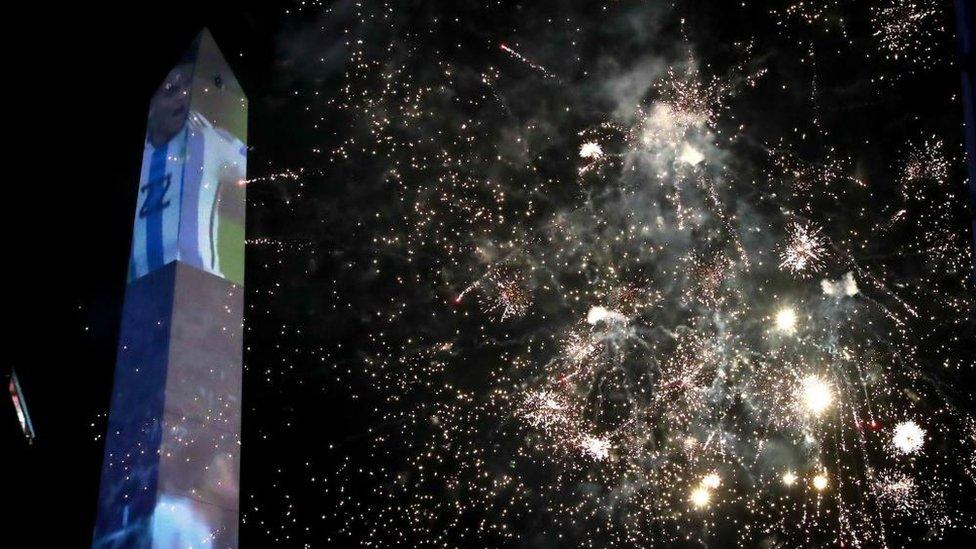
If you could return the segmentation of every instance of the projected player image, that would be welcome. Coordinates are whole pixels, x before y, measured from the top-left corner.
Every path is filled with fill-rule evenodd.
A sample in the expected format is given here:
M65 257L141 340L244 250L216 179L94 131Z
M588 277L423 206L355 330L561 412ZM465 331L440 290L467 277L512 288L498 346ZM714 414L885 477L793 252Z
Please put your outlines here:
M219 75L207 76L207 85L194 89L194 63L186 62L178 65L170 72L151 100L148 126L140 181L128 280L132 281L176 259L188 264L238 283L243 282L243 231L244 223L243 182L246 165L246 148L239 136L208 118L207 114L191 108L191 102L207 104L195 95L219 94L224 83Z
M91 546L101 548L165 547L236 548L238 539L245 193L247 100L209 32L204 30L151 98L138 193L127 288L124 303L96 520Z

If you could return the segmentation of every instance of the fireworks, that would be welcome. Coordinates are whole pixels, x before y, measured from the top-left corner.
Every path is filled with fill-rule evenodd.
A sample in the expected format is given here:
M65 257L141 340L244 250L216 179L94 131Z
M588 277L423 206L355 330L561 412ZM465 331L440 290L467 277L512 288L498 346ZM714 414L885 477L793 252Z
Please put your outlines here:
M803 199L801 205L804 210L812 210L814 206L808 200L811 195L823 194L834 199L839 198L837 186L847 183L860 187L866 186L864 182L852 175L851 159L843 156L833 149L829 150L821 160L813 162L804 160L787 148L778 147L767 150L773 164L769 171L775 178L784 180L797 198Z
M695 166L704 160L704 155L692 146L686 143L682 147L678 160L692 166Z
M781 476L781 480L784 486L790 487L794 485L797 481L797 477L795 473L791 471L787 471Z
M499 48L510 56L542 74L545 78L556 78L556 76L550 72L543 66L531 61L521 54L507 45L503 43L499 44Z
M586 435L580 444L584 452L596 460L606 460L609 456L610 442L596 437Z
M580 148L579 155L584 162L579 169L580 176L588 172L597 168L603 164L606 159L606 156L600 144L596 142L590 141L582 144Z
M834 396L832 388L829 384L819 377L815 375L809 375L802 380L799 392L799 399L803 410L814 416L819 416L831 406L834 400Z
M342 120L326 170L350 196L333 222L355 239L355 247L325 233L337 266L328 272L338 326L360 316L363 335L308 353L331 367L328 386L350 396L344 403L363 414L364 430L337 439L326 518L333 541L374 545L476 545L666 546L678 544L894 547L910 534L893 517L936 525L965 525L953 487L973 481L958 470L974 466L975 427L960 435L952 424L963 413L946 401L939 373L967 373L966 316L973 303L961 281L968 254L958 239L961 202L951 195L958 166L949 132L926 131L921 141L881 139L858 124L881 116L869 106L898 97L867 79L826 83L837 72L813 61L855 55L832 45L816 50L807 33L797 55L775 55L778 70L766 73L767 52L752 52L749 38L719 47L727 56L706 57L689 37L711 35L653 3L608 3L610 19L594 22L567 4L558 17L532 2L512 13L464 5L485 20L512 16L503 30L487 27L456 43L403 27L399 6L355 3L362 28L349 32L350 57L338 96L319 116ZM765 21L784 34L814 26L847 32L875 11L846 2L794 2ZM612 22L644 22L662 18L681 31L636 33ZM900 493L921 501L920 492L940 494L946 504L895 508ZM794 40L765 37L779 48L794 48ZM472 26L470 15L436 21ZM889 117L892 127L919 112ZM876 25L895 15L878 11ZM924 428L906 418L925 418Z
M596 160L602 158L604 154L601 146L595 142L586 142L580 146L579 156L584 159L591 159Z
M933 137L929 137L922 140L909 143L902 168L901 187L906 199L923 190L925 182L931 182L939 186L945 185L949 176L951 163L946 155L944 142L940 139Z
M872 7L872 24L874 28L874 35L878 41L882 50L891 60L904 60L910 63L924 68L932 66L935 61L934 53L941 37L945 32L940 5L934 0L881 0L878 6Z
M522 405L520 413L532 426L536 428L549 430L563 428L567 426L570 420L570 406L561 395L548 391L537 391L529 394Z
M602 323L611 324L618 323L626 321L626 317L620 313L601 306L593 306L588 312L586 318L587 323L595 326Z
M854 278L853 272L847 272L841 279L836 281L826 280L821 280L821 290L824 295L833 296L840 296L851 297L859 293L859 289Z
M824 263L825 245L825 240L820 233L820 229L809 224L797 223L792 223L789 228L789 235L788 240L781 254L781 260L780 267L802 277L806 277L822 269Z
M593 342L588 335L574 332L568 335L564 343L564 354L572 364L578 364L584 362L594 354L598 349L598 345Z
M920 511L924 504L919 497L917 484L913 478L903 473L886 472L879 477L874 486L880 503L902 515Z
M485 309L490 312L500 312L501 320L523 316L528 310L532 302L531 294L527 291L522 281L509 269L495 269L488 277L486 284L487 299L490 299ZM462 292L459 297L463 296Z
M693 507L697 509L702 509L707 507L712 503L714 491L718 488L721 483L721 479L717 473L710 473L703 478L700 482L691 492L689 499Z
M775 329L786 334L791 334L795 332L798 318L795 310L791 307L782 307L775 315Z
M718 488L721 482L720 476L716 473L710 473L703 478L701 483L703 487L713 490Z
M912 421L907 421L899 423L895 426L891 441L892 445L898 454L910 454L918 452L923 446L925 439L925 430L921 428L918 424Z
M706 486L698 486L691 491L690 498L691 504L696 508L703 508L708 506L712 498L711 492Z

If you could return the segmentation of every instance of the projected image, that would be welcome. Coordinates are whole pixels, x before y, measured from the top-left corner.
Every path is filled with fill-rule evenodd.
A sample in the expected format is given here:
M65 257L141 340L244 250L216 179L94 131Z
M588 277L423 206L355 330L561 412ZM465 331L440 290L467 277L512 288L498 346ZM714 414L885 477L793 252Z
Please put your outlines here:
M126 295L102 477L98 515L93 544L97 548L166 547L223 548L236 546L238 531L240 399L241 325L212 312L219 309L230 318L242 318L243 290L229 282L178 262L162 267L130 285Z
M235 547L237 538L237 513L239 461L234 448L236 441L195 422L188 423L173 419L163 445L163 457L160 462L159 495L151 518L152 540L159 547ZM211 445L224 447L218 452ZM183 445L190 439L194 444Z
M246 138L243 120L246 110L240 100L234 101L240 91L228 88L224 77L208 69L203 59L184 62L172 69L151 100L135 220L129 274L129 282L176 259L237 283L243 283L244 195L243 184L246 168ZM213 105L229 103L241 108L215 108Z
M247 99L209 32L204 29L151 98L139 186L128 277L105 446L105 453L92 546L100 549L159 548L237 548L238 532L244 248Z
M105 447L105 462L102 473L98 513L92 547L110 549L129 547L149 547L151 542L149 535L159 479L159 459L157 451L163 438L162 420L165 403L165 388L169 347L169 339L174 292L175 265L152 272L127 289L120 332L120 342Z
M154 542L164 547L236 547L239 474L240 395L241 391L242 328L239 322L231 323L213 311L222 311L230 318L240 318L243 313L243 290L193 268L177 264L167 376L163 434L159 450L158 494L152 522Z

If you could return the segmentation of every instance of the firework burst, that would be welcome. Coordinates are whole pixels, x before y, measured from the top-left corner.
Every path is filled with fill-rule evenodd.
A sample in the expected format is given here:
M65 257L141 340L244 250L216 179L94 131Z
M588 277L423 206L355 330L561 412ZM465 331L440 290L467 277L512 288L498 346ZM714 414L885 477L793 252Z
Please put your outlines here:
M875 36L882 50L889 59L906 61L912 65L930 69L936 61L935 53L940 40L946 32L941 7L936 0L883 0L873 7L871 20Z
M381 297L350 297L336 310L368 311L367 334L354 350L330 349L315 355L349 385L349 407L371 397L366 430L339 440L336 472L329 477L331 542L355 541L365 545L481 545L664 546L678 544L890 547L907 538L894 519L965 527L956 476L961 465L975 471L976 429L954 430L940 372L966 373L964 331L971 306L959 270L935 268L969 261L957 243L959 207L949 194L956 164L944 134L892 151L849 122L848 111L821 110L807 80L772 81L792 72L744 68L771 58L751 53L749 38L720 46L721 56L690 56L690 24L683 16L671 21L681 31L666 44L628 43L640 52L682 52L643 61L620 59L601 32L631 40L634 27L595 26L567 5L564 18L530 2L518 10L571 37L513 20L513 28L474 46L440 41L402 29L397 5L356 3L364 40L349 38L350 58L335 107L351 124L329 155L330 170L380 187L362 211L334 216L368 238L369 262L351 251L334 276L359 296L365 280L383 280ZM855 3L790 1L767 21L785 35L815 26L848 31L845 14ZM603 10L630 22L666 17L651 3L611 2ZM832 72L812 69L807 34L796 58L801 74ZM874 89L842 81L830 97ZM844 104L851 111L891 97L878 95ZM880 149L885 157L887 180L869 163ZM873 185L900 177L901 193ZM799 127L812 111L813 128ZM896 14L878 12L878 25ZM936 492L942 503L921 502Z
M527 312L532 303L532 298L530 293L526 288L523 281L510 269L495 269L489 274L485 283L485 294L488 301L486 305L486 312L499 312L501 320L520 317Z
M921 449L924 443L926 431L913 421L906 421L900 423L895 426L891 442L892 446L897 453L904 455L916 453Z
M787 270L793 274L804 278L808 277L822 269L824 265L824 257L826 253L826 240L821 234L821 229L808 223L793 222L788 229L788 239L781 253L780 267Z

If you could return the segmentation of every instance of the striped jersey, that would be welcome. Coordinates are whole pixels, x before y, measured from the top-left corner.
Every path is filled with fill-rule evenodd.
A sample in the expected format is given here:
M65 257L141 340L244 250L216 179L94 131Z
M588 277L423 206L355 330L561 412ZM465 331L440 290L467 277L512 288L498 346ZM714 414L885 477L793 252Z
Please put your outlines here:
M183 129L161 147L155 147L147 140L145 147L137 203L128 280L132 281L177 259L184 263L220 276L225 276L221 261L221 251L236 246L243 247L243 193L235 191L234 187L242 185L246 170L246 147L234 136L213 125L197 112L191 112ZM221 242L221 223L239 225L240 242ZM243 253L233 254L241 261Z

